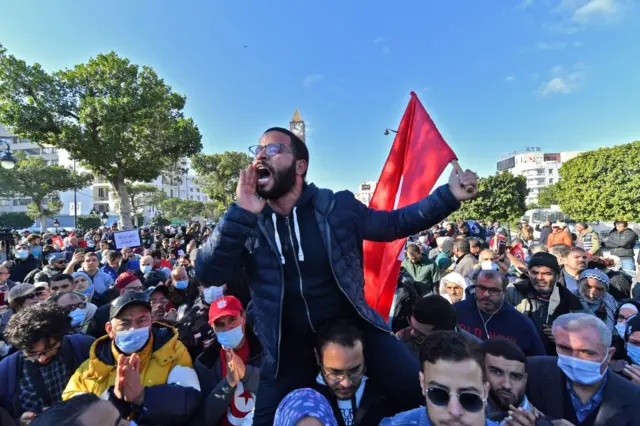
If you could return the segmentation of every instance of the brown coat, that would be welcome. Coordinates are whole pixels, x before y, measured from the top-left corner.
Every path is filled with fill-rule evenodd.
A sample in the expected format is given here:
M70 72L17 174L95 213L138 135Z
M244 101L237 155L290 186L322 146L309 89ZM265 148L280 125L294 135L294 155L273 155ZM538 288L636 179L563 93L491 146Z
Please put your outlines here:
M563 244L567 245L571 247L572 245L572 238L566 231L562 230L558 232L553 232L548 236L547 243L547 247L550 248L556 244Z

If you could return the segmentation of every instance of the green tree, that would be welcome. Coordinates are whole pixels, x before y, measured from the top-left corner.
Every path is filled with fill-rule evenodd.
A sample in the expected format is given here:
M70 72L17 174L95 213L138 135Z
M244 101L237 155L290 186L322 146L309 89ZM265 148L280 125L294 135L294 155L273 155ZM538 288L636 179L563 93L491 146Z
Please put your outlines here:
M43 233L46 228L46 218L51 218L58 214L63 207L63 203L59 199L58 192L84 188L89 185L93 178L88 174L81 174L57 165L48 166L42 157L28 156L18 152L15 156L17 160L16 166L11 171L0 167L0 196L9 197L21 196L30 198L34 201L27 206L27 215L34 220L39 220Z
M100 228L102 225L100 217L94 216L77 216L77 227L82 230L87 231L92 228Z
M559 205L559 198L561 194L560 190L562 180L556 183L540 189L538 196L538 204L540 208L548 208L552 205Z
M246 169L254 159L246 153L232 151L219 154L200 154L191 158L191 165L198 175L199 179L204 191L212 201L221 202L225 209L235 200L235 192L237 185L240 171Z
M144 213L144 208L152 206L157 203L157 199L165 197L165 193L157 187L155 185L143 183L127 183L127 191L128 193L132 211L135 215L136 222L135 226L141 226L141 222L140 219Z
M478 188L479 192L477 198L469 202L462 203L462 207L449 218L452 220L475 219L473 220L489 219L503 223L508 223L518 219L526 212L526 207L525 200L528 192L526 186L526 178L523 176L515 176L508 171L504 171L491 176L480 178L478 181Z
M170 225L170 221L160 214L156 214L151 220L151 224L157 227L164 227Z
M202 214L204 218L209 219L217 223L224 214L226 209L222 203L214 201L209 202L205 202L203 207Z
M183 200L176 198L171 198L164 201L161 205L161 209L164 217L170 220L176 220L189 221L196 218L201 218L205 212L205 205L203 202L192 200Z
M25 212L8 212L6 213L0 213L0 228L26 228L31 226L34 222L34 220L28 216Z
M599 220L608 221L619 220L640 221L640 140L632 143L585 152L563 164L560 170L559 194L558 201L563 212L574 220L593 221Z
M114 53L102 54L70 69L48 73L38 64L29 65L11 55L0 45L0 120L14 132L39 144L48 144L69 152L70 156L94 174L102 177L111 184L120 201L120 223L126 229L131 227L132 210L126 182L150 182L167 169L174 168L179 159L197 154L201 149L201 135L195 123L183 114L186 98L176 93L149 67L136 65Z

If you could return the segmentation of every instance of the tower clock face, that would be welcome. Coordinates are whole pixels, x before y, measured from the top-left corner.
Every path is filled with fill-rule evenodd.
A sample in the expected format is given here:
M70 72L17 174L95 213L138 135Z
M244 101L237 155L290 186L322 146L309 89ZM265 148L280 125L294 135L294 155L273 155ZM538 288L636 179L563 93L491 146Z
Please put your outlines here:
M304 134L304 123L300 122L293 122L292 125L292 129L291 127L292 132L293 132L299 136L305 135Z

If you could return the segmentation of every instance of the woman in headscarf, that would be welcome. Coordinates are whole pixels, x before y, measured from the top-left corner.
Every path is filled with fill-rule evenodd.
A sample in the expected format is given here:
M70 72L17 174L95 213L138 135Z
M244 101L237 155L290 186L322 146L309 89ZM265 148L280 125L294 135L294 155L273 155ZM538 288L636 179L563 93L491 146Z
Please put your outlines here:
M333 412L332 407L325 397L313 389L303 388L294 391L290 393L280 402L275 415L274 426L339 426Z
M622 375L640 386L640 315L635 315L628 320L625 332L625 358L627 364L622 371Z
M466 299L466 289L468 286L467 280L460 274L456 272L452 272L441 278L440 283L439 294L451 303L453 304Z
M616 360L621 359L625 359L626 355L625 348L625 333L628 321L640 312L640 302L632 299L628 299L621 305L616 313L616 319L615 332L613 333L611 346L616 349L612 359Z
M91 302L91 300L95 290L93 286L92 281L89 275L83 271L79 271L72 274L74 286L74 290L83 294L87 297L87 302Z
M617 311L618 304L614 297L608 293L610 285L609 277L603 272L597 269L587 269L581 273L579 280L579 290L578 295L585 308L603 321L612 332L616 324L616 320L615 315Z

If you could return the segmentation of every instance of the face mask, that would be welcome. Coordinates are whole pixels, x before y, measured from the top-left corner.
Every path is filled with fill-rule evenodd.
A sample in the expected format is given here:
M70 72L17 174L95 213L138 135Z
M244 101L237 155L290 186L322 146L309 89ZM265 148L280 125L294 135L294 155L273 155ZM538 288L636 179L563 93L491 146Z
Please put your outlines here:
M80 309L76 309L69 313L69 317L71 318L71 326L73 327L77 327L81 325L85 320L86 314L84 310Z
M591 385L601 380L604 374L599 372L602 362L587 361L572 357L558 354L558 360L557 365L571 381L585 385Z
M232 329L227 331L215 332L218 342L226 349L234 349L239 345L242 340L244 336L242 330L242 323L240 325Z
M36 257L40 257L40 256L42 252L42 247L38 246L32 246L31 251L35 258Z
M95 242L93 240L89 240L88 242L87 240L87 247L92 248L96 247L95 246Z
M85 295L92 296L94 292L94 288L92 284L90 284L88 288L82 292Z
M626 350L627 354L632 361L634 365L640 365L640 347L626 343Z
M20 249L22 250L16 250L15 255L16 258L21 259L25 259L29 256L29 252L26 250Z
M615 326L615 328L619 336L624 338L625 333L626 329L626 323L617 323Z
M149 338L150 329L147 326L142 328L116 332L115 343L118 348L125 354L131 354L136 352L143 348Z
M187 288L189 283L189 281L188 280L184 280L182 281L176 281L174 285L176 289L183 290Z
M143 274L146 274L152 271L152 266L150 265L145 265L141 267L141 270Z
M203 294L203 298L205 302L210 305L216 300L224 296L224 290L223 286L211 286L204 289Z

